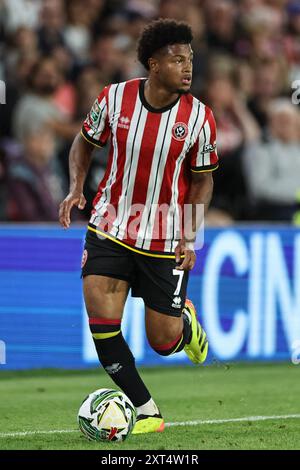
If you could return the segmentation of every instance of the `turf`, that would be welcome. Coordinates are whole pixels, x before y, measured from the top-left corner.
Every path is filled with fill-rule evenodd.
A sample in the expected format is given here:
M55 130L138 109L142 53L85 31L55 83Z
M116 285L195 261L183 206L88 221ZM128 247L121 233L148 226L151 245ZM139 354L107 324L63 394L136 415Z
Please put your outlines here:
M0 449L66 449L153 450L246 449L300 449L300 419L274 419L266 421L205 424L190 426L167 427L164 433L151 434L140 436L131 436L123 443L101 443L89 442L77 431L76 416L81 400L89 393L97 388L113 386L110 380L101 370L75 371L51 371L0 372ZM167 422L183 422L194 420L228 419L252 416L266 416L299 414L299 368L291 364L233 364L229 366L218 365L203 367L187 367L144 369L142 374L160 408ZM27 431L50 431L52 430L74 430L74 432L3 437L3 433Z

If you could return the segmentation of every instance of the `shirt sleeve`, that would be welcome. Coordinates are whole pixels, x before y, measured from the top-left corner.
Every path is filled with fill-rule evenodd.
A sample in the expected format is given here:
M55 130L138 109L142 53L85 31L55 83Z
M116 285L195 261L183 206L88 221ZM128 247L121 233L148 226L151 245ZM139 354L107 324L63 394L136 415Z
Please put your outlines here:
M94 145L101 147L105 145L110 135L110 129L108 116L107 95L107 88L105 87L99 95L95 101L83 124L81 131L82 136L89 142Z
M212 112L210 108L206 107L206 113L204 122L197 139L193 146L189 152L190 163L190 167L191 171L195 172L199 172L212 171L218 168L218 157L216 143L216 125L214 117Z

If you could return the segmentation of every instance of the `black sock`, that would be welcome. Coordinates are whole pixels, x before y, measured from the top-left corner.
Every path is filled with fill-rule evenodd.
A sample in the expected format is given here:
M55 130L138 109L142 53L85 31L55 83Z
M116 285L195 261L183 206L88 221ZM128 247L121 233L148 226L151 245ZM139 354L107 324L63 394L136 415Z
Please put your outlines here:
M187 314L183 311L182 313L183 323L183 333L184 345L191 342L192 334L191 324L190 320Z
M122 389L125 394L130 398L135 407L141 406L150 400L151 396L140 376L135 366L135 360L121 332L121 322L117 320L108 320L100 318L90 318L89 323L99 360L106 371L118 387Z

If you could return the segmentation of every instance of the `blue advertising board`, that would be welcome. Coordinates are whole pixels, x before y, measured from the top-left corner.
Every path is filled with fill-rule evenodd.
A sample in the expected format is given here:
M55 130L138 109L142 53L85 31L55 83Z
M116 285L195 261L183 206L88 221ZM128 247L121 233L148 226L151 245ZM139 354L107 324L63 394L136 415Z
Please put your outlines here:
M197 263L190 277L188 295L194 302L209 338L210 348L208 363L219 361L290 360L293 355L300 354L300 231L291 227L279 226L256 226L236 227L225 229L206 229L204 246L197 254ZM75 227L66 231L54 226L1 225L0 230L0 370L50 367L79 368L94 366L98 363L88 326L81 288L80 265L85 227ZM157 355L150 347L145 336L143 303L141 299L133 299L129 296L126 304L122 330L139 365L161 365L189 363L183 351L168 358Z

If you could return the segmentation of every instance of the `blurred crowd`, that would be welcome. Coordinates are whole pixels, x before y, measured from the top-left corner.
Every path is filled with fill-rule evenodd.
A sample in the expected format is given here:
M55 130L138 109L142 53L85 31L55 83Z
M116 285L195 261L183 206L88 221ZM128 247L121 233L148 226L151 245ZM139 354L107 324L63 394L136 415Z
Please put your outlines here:
M292 222L300 204L300 123L298 102L300 98L300 0L0 0L0 78L6 87L6 104L0 104L0 221L56 221L59 202L68 191L68 154L70 146L93 102L105 84L147 75L136 59L137 40L142 29L153 19L161 17L187 21L193 29L194 73L192 93L212 108L217 122L220 169L214 172L215 188L208 222L214 225L227 225L234 221L257 220L284 221ZM75 220L88 219L92 199L106 167L107 153L105 149L96 149L85 187L85 194L89 202L84 213L74 212Z

